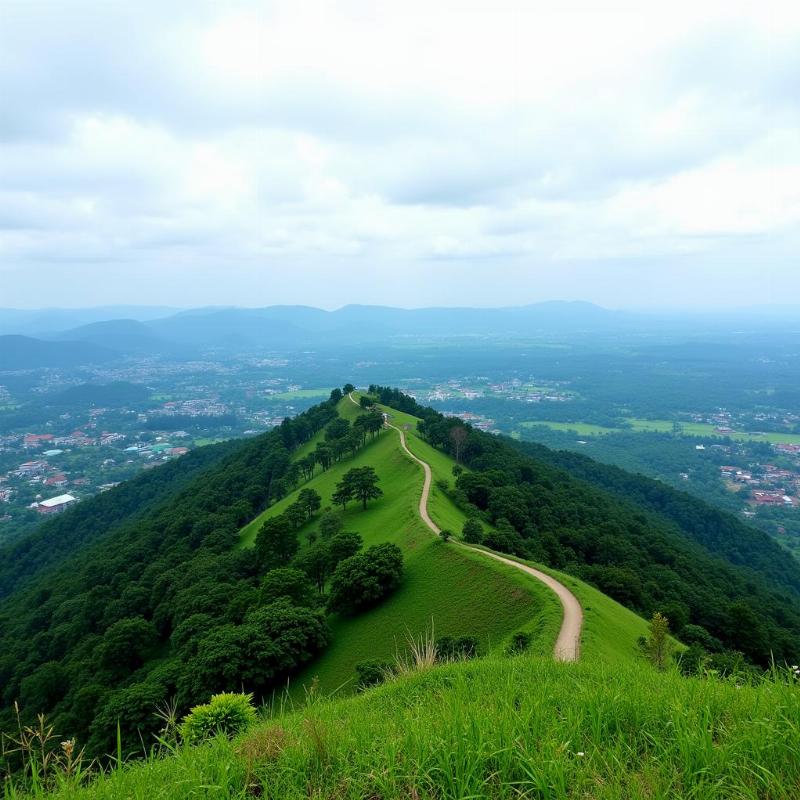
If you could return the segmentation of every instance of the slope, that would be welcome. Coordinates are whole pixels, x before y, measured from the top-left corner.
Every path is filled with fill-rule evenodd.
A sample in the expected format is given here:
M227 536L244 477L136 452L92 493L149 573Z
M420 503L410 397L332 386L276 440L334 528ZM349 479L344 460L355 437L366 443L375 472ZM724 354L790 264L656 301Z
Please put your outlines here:
M114 770L85 790L65 788L54 796L60 800L99 800L202 797L239 798L258 796L273 800L317 798L404 800L408 798L592 798L602 800L690 797L699 800L742 798L793 800L800 780L800 758L796 722L800 715L800 696L795 687L778 682L750 686L657 672L643 664L608 666L591 660L561 665L549 659L523 656L509 659L491 658L443 666L404 677L354 698L315 701L304 709L279 708L233 743L221 736L201 747L178 746L168 756Z
M484 650L500 649L510 634L521 629L535 634L537 651L550 652L560 622L560 609L555 597L538 582L500 564L489 563L484 557L443 544L430 534L416 512L422 477L418 467L402 452L396 433L385 430L378 439L358 452L354 458L340 462L302 486L245 526L241 532L243 546L251 546L264 519L279 514L294 501L300 488L312 488L319 492L326 506L337 483L349 468L370 465L379 475L384 496L363 511L351 505L344 514L345 528L361 533L366 546L387 541L397 544L405 552L406 576L400 589L379 607L354 619L335 618L332 623L333 641L323 654L294 681L298 689L317 677L321 691L330 692L351 684L356 663L373 658L392 659L397 648L402 648L409 632L415 635L433 625L436 635L477 635ZM361 411L344 398L336 409L343 418L354 419ZM317 527L314 521L300 532L305 537Z
M588 584L575 577L529 560L515 559L554 577L572 591L577 598L583 611L583 626L581 638L581 650L587 658L619 663L639 659L638 638L647 635L647 624L643 618ZM441 451L433 447L421 437L418 428L420 421L418 417L378 404L388 416L391 423L402 427L407 445L412 453L430 465L433 479L428 502L428 510L433 521L441 528L460 532L466 519L465 513L455 504L450 496L455 487L453 472L454 461ZM494 528L487 523L488 530Z

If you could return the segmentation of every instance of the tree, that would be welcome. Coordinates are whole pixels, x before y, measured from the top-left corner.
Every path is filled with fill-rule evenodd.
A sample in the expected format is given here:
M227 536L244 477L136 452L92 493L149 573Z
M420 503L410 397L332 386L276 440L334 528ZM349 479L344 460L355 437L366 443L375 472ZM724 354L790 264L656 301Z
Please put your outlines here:
M453 445L454 457L458 463L460 460L463 446L468 434L467 429L461 425L456 425L450 429L449 435Z
M118 621L106 630L101 641L95 650L95 657L100 668L117 675L136 669L143 664L147 655L158 639L154 625L140 616Z
M456 463L452 468L451 472L453 476L457 479L464 471L463 467Z
M448 542L453 536L453 532L448 529L442 529L439 531L439 535L442 542Z
M329 604L330 610L344 614L352 614L375 605L399 585L403 574L403 560L402 553L396 545L388 543L371 547L366 551L347 558L338 565L332 577Z
M484 532L480 522L475 518L473 517L466 520L462 529L462 537L464 542L472 544L482 544L484 537Z
M308 488L304 488L299 493L297 502L303 509L309 520L321 507L321 496L315 490Z
M645 650L650 660L658 670L662 671L666 668L672 649L672 645L669 636L669 621L659 612L655 612L649 624L649 635L645 641Z
M317 590L320 594L324 591L325 583L331 570L331 562L330 543L326 541L318 541L303 550L296 560L297 565L315 582Z
M266 605L282 598L290 600L294 605L310 607L315 604L312 587L306 574L298 569L287 567L270 570L261 582L260 600L261 604Z
M256 538L256 551L262 568L270 569L287 564L298 550L298 540L297 533L282 515L267 520L262 526Z
M336 491L337 495L341 492L344 499L345 504L347 499L353 498L362 501L362 509L366 509L368 500L377 498L383 495L382 491L377 485L379 479L373 467L368 466L350 469L337 485Z
M373 406L375 402L371 398L366 395L362 395L359 399L359 403L362 408L369 408Z
M325 538L329 538L340 532L343 527L343 523L341 517L336 513L330 511L326 511L321 518L319 526L320 534Z
M347 502L352 499L352 493L351 488L345 485L343 481L336 485L337 486L331 497L331 502L337 505L341 505L343 512L346 508Z
M349 394L354 391L355 391L355 386L351 383L346 383L341 391L345 394Z
M347 532L343 531L333 536L330 541L329 546L330 569L334 570L341 561L354 555L360 550L363 544L362 538L357 532Z

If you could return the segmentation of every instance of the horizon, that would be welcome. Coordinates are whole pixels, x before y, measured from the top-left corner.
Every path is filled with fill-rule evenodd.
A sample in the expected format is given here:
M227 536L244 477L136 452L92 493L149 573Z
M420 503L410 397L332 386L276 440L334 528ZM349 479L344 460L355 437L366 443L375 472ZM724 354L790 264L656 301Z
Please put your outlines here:
M378 308L407 311L440 310L463 310L492 311L517 310L547 306L564 305L590 307L608 312L652 316L753 313L758 312L769 314L800 313L800 303L755 303L732 306L620 306L614 307L579 299L553 299L517 304L491 305L438 304L430 305L403 305L387 303L372 303L348 302L341 305L327 307L305 303L279 303L259 305L230 304L176 305L113 303L103 303L95 305L0 306L0 312L36 313L51 312L125 311L146 310L154 312L161 311L168 315L190 311L205 311L209 312L234 310L251 311L275 308L303 308L332 313L355 307Z

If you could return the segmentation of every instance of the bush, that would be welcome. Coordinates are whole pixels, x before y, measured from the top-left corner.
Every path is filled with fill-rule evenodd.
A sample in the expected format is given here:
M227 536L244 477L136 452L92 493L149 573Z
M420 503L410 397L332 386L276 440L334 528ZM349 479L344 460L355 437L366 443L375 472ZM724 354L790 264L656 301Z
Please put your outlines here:
M478 653L478 641L477 637L469 635L455 637L447 635L437 639L436 646L437 660L442 661L446 661L467 660L476 657Z
M223 693L212 696L209 703L195 706L183 720L180 730L182 738L189 743L197 743L220 734L231 737L243 731L256 721L256 712L252 702L253 694L231 693Z
M510 642L507 648L507 653L510 655L518 655L528 650L532 641L532 634L522 631L518 631L513 634Z
M343 560L336 568L331 580L329 607L331 611L347 614L352 614L375 605L399 585L403 574L403 554L396 545L387 543L371 547L363 553L359 553Z
M377 659L370 659L356 664L355 669L358 676L357 684L357 688L361 690L383 683L393 671L392 665L388 662Z
M483 543L484 537L483 527L477 519L473 518L469 518L465 522L462 529L462 537L464 542L472 544L479 544Z

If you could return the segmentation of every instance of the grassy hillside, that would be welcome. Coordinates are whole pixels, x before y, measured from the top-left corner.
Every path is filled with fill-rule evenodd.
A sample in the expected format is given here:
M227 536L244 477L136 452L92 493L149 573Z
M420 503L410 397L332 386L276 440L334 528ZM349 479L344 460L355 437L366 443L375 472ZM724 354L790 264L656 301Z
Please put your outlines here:
M293 681L298 693L316 677L323 693L352 689L355 664L371 658L392 658L398 649L403 649L409 633L415 635L433 625L436 635L477 635L485 651L502 648L509 635L520 629L535 633L535 650L545 654L551 650L559 629L561 613L557 599L539 582L502 565L437 540L423 524L417 513L423 471L401 451L397 433L388 429L352 457L319 474L244 527L241 533L242 547L251 546L264 520L285 510L301 488L315 488L326 506L337 483L348 469L369 464L376 469L385 495L363 511L352 502L344 514L345 528L361 533L366 546L389 540L403 549L407 573L401 587L380 607L352 619L336 618L332 621L333 641L323 654ZM452 527L460 529L464 515L439 491L433 502ZM428 448L438 474L450 474L453 462L443 454ZM346 398L338 406L339 415L353 420L361 410ZM317 519L300 532L305 538L319 524ZM314 447L313 440L297 452L299 458Z
M581 644L583 656L591 659L598 658L608 662L632 661L638 658L637 641L640 636L647 634L647 623L642 618L593 587L574 577L537 563L517 559L554 576L571 590L579 600L584 611L584 625ZM455 462L445 454L424 441L417 432L418 417L381 406L390 416L391 423L405 430L408 448L417 456L431 465L434 481L429 502L429 512L432 518L440 527L460 531L466 516L442 489L437 486L437 481L445 480L453 486L452 466Z
M795 686L767 683L752 687L656 672L643 663L609 666L593 660L561 665L547 658L520 656L453 664L409 675L353 698L333 700L318 699L300 711L280 710L235 742L220 738L200 748L179 747L173 757L154 759L116 771L86 790L63 790L56 797L104 800L114 798L261 797L279 800L318 798L405 800L409 798L590 798L601 800L689 797L699 800L725 798L794 800L800 780L800 693Z

